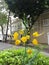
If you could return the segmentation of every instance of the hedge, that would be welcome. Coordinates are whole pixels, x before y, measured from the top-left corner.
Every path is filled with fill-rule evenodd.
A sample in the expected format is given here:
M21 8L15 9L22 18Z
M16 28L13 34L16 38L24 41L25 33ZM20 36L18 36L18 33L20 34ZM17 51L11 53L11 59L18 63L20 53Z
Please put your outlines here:
M0 51L0 65L27 65L27 64L29 65L30 65L30 64L28 64L29 62L29 61L33 56L34 58L34 55L36 52L34 49L31 55L27 54L27 57L24 57L24 48L20 48L22 49L19 49L15 50L17 49L12 49ZM49 65L49 57L46 56L40 53L39 53L35 59L31 62L31 64L32 65ZM24 64L24 63L25 63L26 64Z

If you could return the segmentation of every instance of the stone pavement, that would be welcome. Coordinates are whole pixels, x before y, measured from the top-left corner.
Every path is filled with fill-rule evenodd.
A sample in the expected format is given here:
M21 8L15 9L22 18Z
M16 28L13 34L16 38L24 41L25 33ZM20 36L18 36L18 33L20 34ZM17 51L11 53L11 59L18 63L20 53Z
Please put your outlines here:
M21 47L22 49L22 46L16 46L11 44L0 42L0 50L9 49L15 47L17 49ZM42 53L48 56L49 56L49 53L44 52L40 52Z

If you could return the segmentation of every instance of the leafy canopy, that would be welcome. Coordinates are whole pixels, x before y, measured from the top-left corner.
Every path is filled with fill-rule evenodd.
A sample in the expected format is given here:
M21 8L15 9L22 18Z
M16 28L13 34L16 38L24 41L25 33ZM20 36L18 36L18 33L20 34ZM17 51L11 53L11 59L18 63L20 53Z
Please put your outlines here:
M35 21L35 23L39 16L40 16L40 14L42 14L46 10L49 8L49 0L5 0L5 1L8 4L8 7L10 9L10 11L12 11L14 13L15 17L18 16L20 18L23 19L24 16L24 13L25 13L25 17L27 17L29 14L31 18L31 21L30 22L28 22L29 24L28 25L31 28ZM31 23L31 24L30 24Z
M0 12L0 26L7 23L7 18L6 14Z

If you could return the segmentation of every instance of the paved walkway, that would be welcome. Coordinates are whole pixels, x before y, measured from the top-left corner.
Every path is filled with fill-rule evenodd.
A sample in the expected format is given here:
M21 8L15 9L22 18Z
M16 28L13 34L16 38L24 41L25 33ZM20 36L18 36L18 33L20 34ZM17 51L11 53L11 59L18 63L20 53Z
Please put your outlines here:
M11 44L5 43L0 42L0 50L2 50L11 48L16 47L17 48L21 48L17 46Z
M13 47L13 45L0 42L0 50L8 49L9 48Z
M17 46L6 43L4 43L0 42L0 50L9 49L13 47L15 47L17 49L23 46ZM49 56L49 53L44 52L40 52L42 53L48 56Z

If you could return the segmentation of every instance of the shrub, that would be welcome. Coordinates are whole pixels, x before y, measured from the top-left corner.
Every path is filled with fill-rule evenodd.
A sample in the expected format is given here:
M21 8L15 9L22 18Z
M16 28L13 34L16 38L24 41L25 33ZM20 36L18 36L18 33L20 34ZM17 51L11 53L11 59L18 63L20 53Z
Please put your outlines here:
M32 54L28 54L28 55L24 57L24 48L20 48L22 49L16 49L18 50L14 49L6 50L0 52L0 65L45 65L49 65L49 57L46 56L40 53L38 54L34 60L33 61L32 56L34 59L34 56L37 50L31 50L33 51ZM30 61L31 58L32 60L31 64L29 63ZM28 48L27 47L27 49L28 49ZM25 63L26 64L24 64L24 63Z

